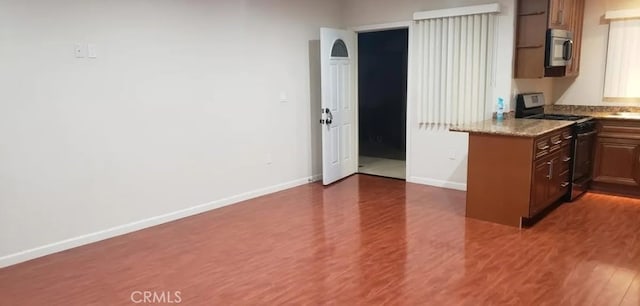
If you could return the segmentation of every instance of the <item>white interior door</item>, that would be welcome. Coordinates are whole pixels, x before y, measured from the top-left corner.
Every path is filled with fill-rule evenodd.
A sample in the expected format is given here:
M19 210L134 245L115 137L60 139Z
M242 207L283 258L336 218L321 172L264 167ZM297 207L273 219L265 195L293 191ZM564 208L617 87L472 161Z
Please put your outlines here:
M355 32L325 28L321 28L321 69L322 117L321 121L322 131L323 184L327 185L355 173L357 169L357 161L356 90L357 37Z

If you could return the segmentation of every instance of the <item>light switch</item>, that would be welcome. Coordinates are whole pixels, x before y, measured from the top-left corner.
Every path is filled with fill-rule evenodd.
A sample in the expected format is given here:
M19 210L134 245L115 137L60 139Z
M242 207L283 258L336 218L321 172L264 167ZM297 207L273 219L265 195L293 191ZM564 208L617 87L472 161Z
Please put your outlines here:
M284 103L288 102L288 96L286 92L282 91L280 94L279 102Z
M89 58L93 58L93 59L97 58L97 48L96 44L90 43L87 46L88 59Z
M458 151L452 148L450 149L449 150L449 155L448 159L451 160L457 160L458 158L458 153L459 155Z
M75 45L74 53L76 58L84 58L86 53L84 48L83 44L77 43Z

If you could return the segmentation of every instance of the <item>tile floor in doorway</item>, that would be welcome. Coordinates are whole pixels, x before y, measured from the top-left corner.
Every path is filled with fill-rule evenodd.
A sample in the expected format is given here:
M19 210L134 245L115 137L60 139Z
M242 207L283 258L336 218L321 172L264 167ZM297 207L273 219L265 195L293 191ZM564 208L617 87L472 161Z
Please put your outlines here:
M359 156L359 173L381 176L394 178L401 179L406 179L406 161L402 160L388 159L375 157L363 156Z

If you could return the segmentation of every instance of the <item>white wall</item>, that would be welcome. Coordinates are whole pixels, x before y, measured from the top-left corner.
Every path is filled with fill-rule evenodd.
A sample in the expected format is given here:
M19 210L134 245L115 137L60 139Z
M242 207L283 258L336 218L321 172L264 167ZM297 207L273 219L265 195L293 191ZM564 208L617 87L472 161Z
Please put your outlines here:
M309 54L317 56L318 43L320 26L341 26L341 1L289 0L202 1L138 0L57 0L0 0L0 183L0 266L207 209L263 193L304 183L312 176L320 173L318 126L311 118L319 107L317 59L310 61ZM95 43L98 47L98 59L73 58L74 43ZM279 102L281 92L287 93L288 103Z
M509 98L512 94L512 77L513 51L515 20L515 0L469 0L447 1L403 0L394 1L380 0L347 0L344 14L345 22L351 27L412 20L413 12L499 2L502 9L498 22L499 26L498 38L499 42L496 82L493 96ZM414 101L408 101L410 132L407 156L409 163L407 171L407 181L459 189L466 189L468 138L467 133L454 133L439 129L435 130L421 127L417 123L417 115L411 111L414 105ZM497 98L487 102L493 109Z
M607 10L612 10L632 8L638 8L640 3L638 0L586 0L585 7L584 25L582 41L580 75L574 79L560 79L555 81L554 86L554 94L557 100L556 104L571 105L606 105L610 106L619 105L625 105L640 106L640 103L610 102L603 101L604 76L605 75L607 44L608 44L608 24L602 18Z

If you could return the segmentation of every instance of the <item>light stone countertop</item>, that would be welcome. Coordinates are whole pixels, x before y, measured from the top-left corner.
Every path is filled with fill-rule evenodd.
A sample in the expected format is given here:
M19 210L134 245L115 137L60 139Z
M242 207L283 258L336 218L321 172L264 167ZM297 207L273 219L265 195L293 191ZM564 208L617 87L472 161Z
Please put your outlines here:
M595 106L573 105L549 105L545 107L545 114L561 114L580 115L593 117L599 119L629 120L640 121L640 107L609 106ZM617 112L623 112L636 113L636 116L626 116L616 115Z
M506 119L500 123L495 120L489 120L468 124L456 126L453 126L448 130L456 132L461 132L485 134L526 137L536 137L564 127L570 126L575 123L573 121L555 120L529 119Z
M547 114L577 115L588 116L595 118L600 119L628 120L633 120L637 121L640 120L640 116L623 116L617 115L613 112L586 111L559 111L555 110L557 111L552 111Z

